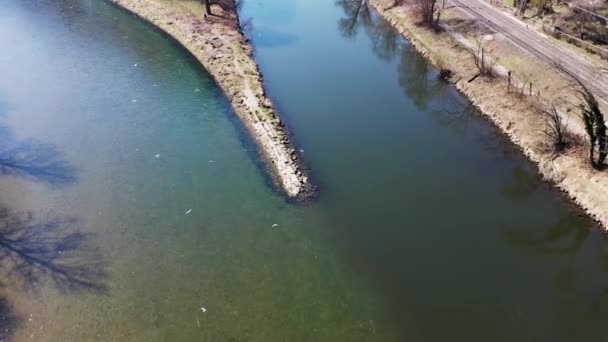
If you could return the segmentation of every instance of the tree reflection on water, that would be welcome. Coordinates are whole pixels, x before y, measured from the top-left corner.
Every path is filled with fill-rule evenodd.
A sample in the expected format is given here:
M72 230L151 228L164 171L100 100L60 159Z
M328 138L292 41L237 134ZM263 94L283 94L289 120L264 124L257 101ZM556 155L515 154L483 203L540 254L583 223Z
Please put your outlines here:
M13 310L13 307L6 298L0 296L0 342L8 342L10 338L14 332L16 328L18 328L21 323L22 319L16 316Z
M514 206L526 206L529 202L541 210L550 208L549 212L558 214L551 216L544 213L523 213L530 216L508 221L521 223L504 226L500 221L494 224L503 230L499 232L506 247L520 252L512 254L516 258L520 256L528 262L538 264L528 268L526 264L519 267L524 271L541 273L530 279L518 279L524 282L534 280L542 280L547 274L549 282L538 285L550 300L538 299L543 305L552 306L546 312L553 321L556 333L566 340L580 340L581 336L597 333L592 330L602 326L601 319L608 314L608 243L597 226L577 209L564 206L565 199L556 200L558 194L541 180L534 167L526 161L512 165L510 156L515 150L512 146L497 138L496 130L482 128L487 126L472 125L474 135L496 160L508 160L504 168L496 172L509 177L504 187L500 189L502 198ZM382 59L398 59L397 71L399 84L405 94L418 110L443 123L456 123L465 128L475 112L469 103L456 92L446 81L439 79L437 71L409 45L399 43L399 37L391 30L383 30L384 20L378 19L365 0L339 0L335 3L343 9L344 17L338 22L343 36L353 39L363 28L371 40L375 54ZM537 289L533 286L529 286L529 292ZM516 158L523 158L519 151ZM538 224L529 224L537 220ZM398 292L392 289L391 294Z
M397 55L400 49L399 33L386 21L379 18L372 10L367 0L339 0L335 3L342 8L346 16L340 19L338 25L343 36L351 39L355 37L362 27L371 39L373 52L382 59L388 61L394 59Z
M51 286L64 294L76 294L85 292L106 293L108 289L106 284L107 278L106 266L94 242L94 235L81 232L76 219L51 218L46 220L36 219L32 213L18 213L5 208L0 208L0 285L2 289L15 291L32 291L45 286ZM8 341L23 320L15 314L8 298L0 294L0 341Z
M504 239L508 245L534 258L550 276L553 291L546 292L553 294L551 315L557 332L567 340L578 339L586 333L594 335L596 327L602 324L596 321L604 316L608 307L608 247L605 235L601 232L601 228L576 208L563 208L564 213L545 224L512 226L504 227ZM533 197L541 195L548 186L541 183L533 169L519 169L514 171L510 180L503 190L514 201L521 202Z
M30 212L21 213L0 207L0 288L4 290L29 292L49 285L63 294L96 293L101 294L108 293L106 265L95 243L93 234L80 232L77 219L71 218L60 218L38 219ZM7 341L20 326L21 318L16 316L8 298L0 294L0 341Z
M32 289L43 285L49 280L55 288L65 293L88 291L102 292L107 289L104 283L107 275L97 249L93 242L93 235L81 232L76 219L51 218L47 220L37 220L32 213L18 213L5 209L0 209L0 272L3 276L4 285L11 285L26 289Z
M75 169L66 160L62 159L61 155L55 146L34 141L21 142L16 140L12 135L7 128L0 128L0 173L4 175L10 175L22 177L54 186L62 186L74 183L77 179L75 173Z
M357 35L358 31L361 26L366 27L373 25L370 7L367 0L339 0L335 3L342 8L345 14L345 17L339 20L339 28L343 35L348 38L353 38Z
M108 292L106 265L97 247L94 234L82 232L78 218L66 218L58 216L40 217L29 211L18 211L6 207L0 207L0 289L12 292L17 291L27 292L49 286L64 294L96 293L103 294ZM49 185L54 188L75 183L77 180L75 168L66 160L55 146L35 141L18 141L7 127L0 127L0 175L20 177L24 179ZM20 325L21 319L15 315L10 299L6 294L0 294L0 341L8 341ZM7 107L1 107L1 116Z
M451 90L447 82L439 78L438 72L421 56L408 45L390 23L382 18L372 10L367 0L337 0L336 5L343 9L344 17L339 20L338 24L343 36L350 39L354 38L362 28L371 41L372 49L376 56L385 61L390 61L399 58L398 75L399 84L408 98L412 100L419 110L429 112L441 120L447 120L450 124L456 119L466 118L472 107L469 103L460 101L455 91Z

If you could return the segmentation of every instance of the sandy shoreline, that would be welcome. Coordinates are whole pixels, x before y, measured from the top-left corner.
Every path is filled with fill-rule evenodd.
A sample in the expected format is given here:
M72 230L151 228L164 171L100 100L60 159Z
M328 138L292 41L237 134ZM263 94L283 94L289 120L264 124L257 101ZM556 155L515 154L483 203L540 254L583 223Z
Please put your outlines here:
M182 10L168 0L166 4L161 0L110 0L110 2L132 13L160 29L178 42L194 56L214 79L229 99L236 114L247 129L269 169L272 178L288 197L294 199L305 199L314 195L315 190L302 166L298 152L291 144L286 128L276 113L271 102L265 94L262 77L252 55L252 48L240 30L237 16L224 14L219 7L213 7L214 13L225 16L213 16L205 19Z
M506 83L501 79L489 79L479 78L473 82L468 82L477 70L470 56L457 42L444 36L430 36L427 30L415 25L401 13L384 9L387 3L383 0L370 0L370 4L420 52L437 67L446 68L452 71L451 83L477 107L481 113L489 118L531 160L537 164L539 173L547 180L561 190L588 214L602 225L604 229L608 229L608 173L592 169L587 158L587 145L578 143L556 157L547 145L547 140L541 129L547 125L542 114L512 92L508 93ZM571 130L578 126L573 123Z

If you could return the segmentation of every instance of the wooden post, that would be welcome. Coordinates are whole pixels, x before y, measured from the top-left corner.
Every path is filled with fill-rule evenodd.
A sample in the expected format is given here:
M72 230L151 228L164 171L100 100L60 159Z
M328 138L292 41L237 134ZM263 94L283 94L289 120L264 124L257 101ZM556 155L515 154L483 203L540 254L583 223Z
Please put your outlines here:
M509 69L508 74L508 84L507 91L510 92L511 80L511 73L512 73Z
M205 10L204 17L208 17L206 16L211 15L211 6L210 1L212 0L201 0L204 2Z
M481 48L481 68L480 72L485 76L485 72L484 57L484 48Z

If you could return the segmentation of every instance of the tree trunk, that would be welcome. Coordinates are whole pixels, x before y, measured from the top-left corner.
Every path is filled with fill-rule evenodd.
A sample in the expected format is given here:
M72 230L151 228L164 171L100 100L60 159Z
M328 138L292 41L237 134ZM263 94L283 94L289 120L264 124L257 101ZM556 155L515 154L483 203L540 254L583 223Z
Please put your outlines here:
M437 27L439 27L439 23L441 12L442 11L438 11L434 26Z
M205 8L205 16L210 15L211 15L211 6L210 1L212 0L201 0L204 2Z
M529 0L521 0L520 7L518 11L521 16L524 16L525 12L526 11Z
M590 160L592 165L592 167L596 168L596 165L594 155L594 144L592 144L589 151Z
M598 130L597 128L598 143L597 141L599 156L598 154L597 167L598 171L603 169L605 160L608 154L607 144L608 142L608 137L606 137L606 127L603 120L603 115L597 119L598 121Z

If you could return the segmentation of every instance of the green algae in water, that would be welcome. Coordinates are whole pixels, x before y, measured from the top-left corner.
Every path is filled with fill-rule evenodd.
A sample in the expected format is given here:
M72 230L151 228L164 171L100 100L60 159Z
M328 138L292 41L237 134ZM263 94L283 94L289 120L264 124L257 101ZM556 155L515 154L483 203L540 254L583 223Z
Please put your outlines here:
M389 54L382 25L356 23L357 35L346 39L338 26L349 12L330 1L291 1L245 2L244 15L251 15L261 34L272 32L255 51L269 89L321 186L320 200L303 206L289 204L269 187L250 142L212 80L176 46L152 28L101 1L70 0L0 1L0 34L4 47L0 65L0 120L18 141L34 140L54 147L76 171L74 184L56 187L24 177L0 176L0 205L46 217L50 214L77 218L82 232L92 233L108 273L107 293L60 291L47 282L27 292L6 285L2 290L22 324L14 331L14 341L471 341L571 341L577 339L601 340L605 334L605 243L556 192L540 182L532 167L474 112L461 113L468 105L450 86L437 81L435 71L401 39Z
M19 136L38 139L56 147L78 171L78 182L58 189L24 179L2 178L3 203L19 210L30 210L40 215L49 212L77 218L83 231L95 233L95 243L102 253L109 275L107 293L60 293L50 284L40 284L35 295L11 288L6 291L18 314L29 319L15 332L14 340L57 341L61 340L158 341L223 340L248 341L365 339L382 334L372 330L369 322L376 321L376 329L382 327L379 311L364 281L343 267L319 228L325 225L319 206L300 207L289 205L265 183L263 171L255 164L256 155L221 94L208 75L182 51L151 28L103 2L72 1L24 3L13 1L3 4L2 34L23 42L4 55L0 93L8 102L4 123ZM51 63L40 63L40 55L30 51L44 51ZM30 101L31 94L37 94L37 101Z

